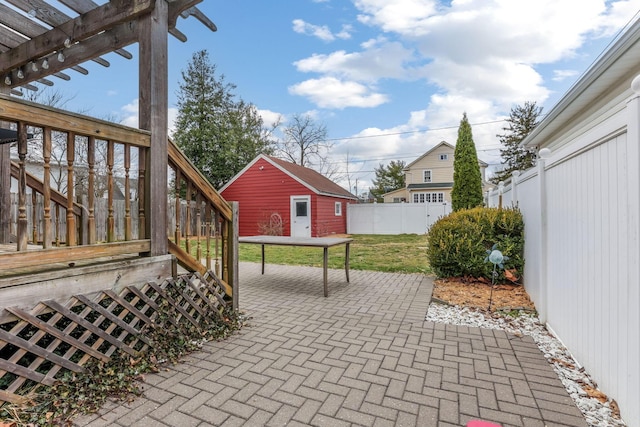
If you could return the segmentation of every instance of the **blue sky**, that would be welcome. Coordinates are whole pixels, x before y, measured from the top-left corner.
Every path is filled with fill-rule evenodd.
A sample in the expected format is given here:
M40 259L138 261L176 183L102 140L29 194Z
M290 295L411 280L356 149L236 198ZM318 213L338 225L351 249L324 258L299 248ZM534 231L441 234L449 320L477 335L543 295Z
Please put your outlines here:
M347 157L352 192L357 177L359 194L369 187L374 168L393 159L410 162L442 140L455 144L457 127L464 111L468 115L480 159L494 165L500 162L497 137L512 106L535 100L548 111L640 9L640 0L599 1L595 0L274 0L206 0L198 6L219 28L214 34L193 18L179 19L178 28L190 39L184 44L170 36L169 117L175 116L176 93L182 74L193 53L204 48L227 81L237 85L236 94L257 107L267 124L280 117L284 123L294 114L311 114L315 120L326 125L333 146L328 154L339 172L334 179L347 188ZM137 45L126 48L135 55L133 61L111 54L104 57L112 63L109 68L87 63L90 74L84 77L70 70L71 82L56 81L56 87L71 99L65 108L103 118L110 117L135 126L137 106Z

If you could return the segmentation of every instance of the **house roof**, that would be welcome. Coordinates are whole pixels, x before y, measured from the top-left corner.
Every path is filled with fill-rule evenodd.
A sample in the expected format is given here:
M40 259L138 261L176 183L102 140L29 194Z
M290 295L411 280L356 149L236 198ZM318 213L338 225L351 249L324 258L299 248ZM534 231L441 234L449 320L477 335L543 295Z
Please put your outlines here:
M430 149L425 153L412 162L407 165L403 170L407 171L408 170L416 163L418 162L429 155L437 149L442 146L445 146L455 151L455 146L454 146L450 144L445 141L441 141L441 142ZM487 168L488 164L487 163L479 159L478 160L480 165Z
M421 183L409 184L407 187L408 190L427 189L433 189L440 188L445 189L454 187L453 186L453 182L443 182L439 183Z
M622 81L627 80L630 88L631 80L637 75L638 65L638 57L640 57L640 20L637 20L580 78L557 103L544 118L522 142L522 146L542 148L550 143L558 133L563 131L571 123L582 117L589 108L596 108L598 102Z
M227 188L236 180L261 159L265 160L292 178L308 188L317 194L357 200L357 197L334 182L312 169L305 167L274 157L261 154L255 158L219 190L222 192Z
M101 56L113 52L127 59L132 59L133 55L123 48L138 41L139 27L136 22L139 18L150 14L157 2L148 0L113 1L96 3L92 0L32 0L28 1L0 0L0 87L8 87L13 95L22 95L24 89L38 90L31 82L38 82L51 87L56 79L48 80L50 76L64 80L71 79L64 71L70 69L86 76L88 69L80 65L90 60L106 68L111 64ZM187 18L191 15L211 30L216 31L216 25L195 6L203 0L173 0L168 3L168 32L180 41L186 41L186 36L175 27L179 17ZM64 12L60 7L60 3L65 6Z
M393 190L386 193L382 194L382 197L389 197L395 195L395 193L401 194L402 193L406 193L407 189L408 188L404 187L402 188Z

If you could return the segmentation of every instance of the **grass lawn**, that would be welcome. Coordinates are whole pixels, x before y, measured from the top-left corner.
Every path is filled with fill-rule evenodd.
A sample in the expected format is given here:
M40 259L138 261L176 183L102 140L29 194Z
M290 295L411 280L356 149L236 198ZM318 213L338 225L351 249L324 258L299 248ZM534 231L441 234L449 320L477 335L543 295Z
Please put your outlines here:
M354 240L350 246L350 268L357 270L367 270L389 272L416 273L430 273L426 256L426 248L427 240L425 235L402 234L404 235L352 235ZM265 263L270 264L281 264L311 266L322 267L323 250L319 248L276 246L267 246L265 248ZM240 244L239 253L240 261L255 262L261 262L261 245L251 244ZM343 268L345 251L343 246L329 248L329 268Z

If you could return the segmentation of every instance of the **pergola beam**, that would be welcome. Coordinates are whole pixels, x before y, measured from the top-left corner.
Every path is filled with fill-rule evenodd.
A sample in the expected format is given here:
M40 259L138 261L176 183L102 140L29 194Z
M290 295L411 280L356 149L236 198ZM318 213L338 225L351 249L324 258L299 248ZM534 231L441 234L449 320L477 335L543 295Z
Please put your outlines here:
M25 65L35 58L39 58L60 50L68 51L71 47L66 47L65 43L75 43L74 47L82 45L84 40L123 22L130 21L141 15L148 13L155 7L155 1L149 0L134 0L128 1L122 0L110 2L91 10L84 14L63 23L33 38L6 52L0 53L0 62L4 69L15 69ZM82 60L74 64L98 57L95 52L84 49L85 55Z
M64 62L58 61L55 54L47 58L49 69L44 69L41 62L37 63L38 69L35 71L29 67L23 67L22 73L24 77L19 79L15 70L9 74L12 82L11 86L22 86L27 83L35 81L47 76L58 73L61 71L84 62L93 57L105 54L117 49L131 44L137 42L137 22L136 20L120 24L96 37L92 37L80 43L78 43L63 51L64 58ZM79 69L85 71L80 66Z

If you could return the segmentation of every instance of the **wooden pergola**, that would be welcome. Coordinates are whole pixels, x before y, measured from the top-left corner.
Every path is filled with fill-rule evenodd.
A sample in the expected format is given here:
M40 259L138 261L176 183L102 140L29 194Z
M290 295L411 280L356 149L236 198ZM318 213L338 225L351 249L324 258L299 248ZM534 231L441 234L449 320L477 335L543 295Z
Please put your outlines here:
M224 321L223 310L238 310L237 251L237 205L226 202L168 136L168 36L187 41L175 25L180 18L194 17L214 32L217 27L195 7L203 0L112 0L100 5L91 0L0 0L0 324L9 326L0 328L0 370L0 406L5 402L19 402L31 383L52 385L65 370L80 372L89 360L108 360L115 351L137 354L153 344L143 336L148 327L158 327L163 307L174 307L170 323L205 329L213 317ZM134 57L125 47L138 43L139 129L132 128L20 99L25 92L39 89L37 83L51 87L57 79L69 80L71 73L89 74L83 63L91 60L104 67L110 63L101 56L113 52L127 59ZM64 176L65 187L52 185L52 170L55 166ZM123 183L121 211L116 215L116 183ZM43 345L39 340L48 333L57 338ZM53 151L60 155L58 164L51 160ZM107 189L97 193L97 184ZM72 331L84 330L80 337Z
M168 33L184 42L187 37L176 28L178 18L194 17L213 31L217 28L196 6L203 0L113 0L101 5L89 0L0 0L0 94L20 95L29 90L37 90L34 81L51 87L57 79L70 80L69 69L81 74L89 74L82 64L90 60L108 68L109 62L101 56L113 52L129 60L133 56L125 47L138 42L139 70L139 128L150 132L150 149L143 154L147 177L143 191L151 197L146 197L144 235L151 243L150 256L167 254L166 228L167 172L168 85L167 80L168 58ZM11 174L9 144L0 144L0 243L7 243L9 239L8 229L10 200L9 193ZM77 14L72 17L55 6L60 4Z

